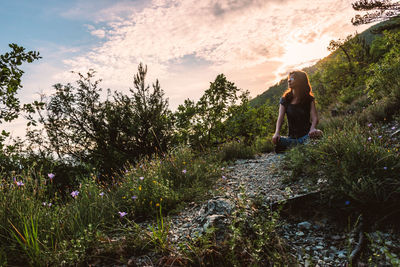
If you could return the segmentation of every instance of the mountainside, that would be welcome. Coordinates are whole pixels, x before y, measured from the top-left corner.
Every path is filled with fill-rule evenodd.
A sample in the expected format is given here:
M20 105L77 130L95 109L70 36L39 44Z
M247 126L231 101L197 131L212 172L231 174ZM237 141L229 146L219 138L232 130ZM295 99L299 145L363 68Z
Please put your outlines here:
M264 104L269 101L271 103L278 103L279 100L284 91L287 89L287 80L285 76L281 81L274 85L270 87L265 91L254 98L250 100L250 105L255 108L260 106ZM377 36L381 36L383 30L387 29L391 29L400 27L400 21L393 19L393 20L381 22L377 24L372 26L358 35L360 37L364 39L367 45L371 45L373 41ZM320 66L323 62L331 58L336 56L338 50L336 50L310 67L303 68L302 70L306 72L310 75L314 73Z

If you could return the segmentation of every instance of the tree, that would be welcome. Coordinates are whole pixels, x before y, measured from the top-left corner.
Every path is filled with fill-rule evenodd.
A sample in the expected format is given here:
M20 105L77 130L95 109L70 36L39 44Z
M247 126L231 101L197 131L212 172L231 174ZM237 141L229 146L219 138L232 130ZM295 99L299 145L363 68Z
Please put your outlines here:
M204 94L200 99L197 105L200 118L202 122L198 125L202 127L199 130L203 133L202 138L204 144L207 145L224 142L226 138L225 132L225 128L223 121L227 119L230 106L234 105L238 98L237 94L240 90L231 82L226 79L225 75L219 73L214 82L210 83L210 87L206 90Z
M8 122L14 120L19 116L20 111L34 112L31 104L26 104L21 107L19 99L16 96L18 92L22 87L21 82L21 78L24 72L19 67L24 62L30 63L40 58L39 53L34 51L25 52L25 48L22 47L15 44L8 44L13 51L0 55L0 125L3 121ZM2 142L8 134L3 130L0 137L0 148L2 148Z
M250 106L248 97L248 93L240 95L241 101L240 105L235 105L230 108L228 119L224 123L226 129L226 133L229 139L242 138L246 144L250 144L254 142L257 137L265 137L274 132L277 115L277 111L275 106L271 105L269 101L262 105L256 108Z
M321 105L326 100L325 104L332 103L331 99L335 99L338 95L340 101L344 103L349 103L362 94L367 69L373 58L370 54L370 47L362 36L356 33L355 35L349 35L344 39L332 40L327 49L335 53L325 61L319 75L313 75L313 81L315 91L321 101Z
M400 2L393 2L390 0L361 0L355 1L352 5L353 9L357 11L369 11L376 10L373 12L368 12L363 15L356 15L351 21L353 25L357 25L366 24L378 21L382 21L387 20L391 18L396 17L400 14Z
M124 124L126 122L130 124L125 126L121 129L126 132L128 137L132 138L136 146L136 150L139 152L137 156L142 155L150 155L157 152L165 153L172 139L172 115L168 107L168 99L164 99L164 93L158 80L152 85L152 89L145 83L145 79L147 72L147 67L140 63L138 67L138 72L134 77L134 89L130 89L131 95L130 97L118 93L114 99L117 107L122 110L118 111L125 116Z
M168 100L163 98L164 94L158 81L153 85L153 92L145 82L147 68L140 64L138 68L138 74L134 76L134 89L130 89L131 95L115 92L112 96L109 89L106 101L101 101L100 96L101 88L97 88L100 80L92 82L94 71L89 71L86 77L79 73L78 88L70 84L64 85L59 84L55 85L56 93L47 101L46 108L47 114L41 116L41 121L44 125L53 151L57 154L60 159L78 164L88 164L95 167L102 177L110 177L121 171L126 163L132 163L144 156L166 151L171 139L171 128L170 112L168 108Z
M214 81L210 83L210 87L205 91L203 95L196 104L192 101L188 99L184 104L179 106L177 111L174 115L175 121L175 138L178 140L189 143L192 147L200 148L209 147L223 142L227 140L226 126L224 122L228 118L233 106L239 98L237 94L240 90L235 86L233 82L228 81L224 74L219 74Z
M22 88L21 82L21 78L24 72L18 67L24 62L32 63L35 60L40 58L39 53L34 51L25 52L25 48L19 46L15 44L10 44L9 47L13 50L4 54L0 56L0 124L3 120L8 122L18 117L19 112L21 109L20 105L20 101L16 97L18 90Z

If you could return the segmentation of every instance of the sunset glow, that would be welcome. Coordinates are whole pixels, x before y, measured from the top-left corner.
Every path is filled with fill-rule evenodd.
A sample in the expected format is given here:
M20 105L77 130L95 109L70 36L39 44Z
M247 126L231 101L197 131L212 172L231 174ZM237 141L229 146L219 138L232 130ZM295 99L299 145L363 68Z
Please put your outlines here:
M240 88L250 91L252 98L263 92L286 75L288 71L310 65L329 54L327 47L330 40L344 37L356 31L360 32L370 26L354 27L349 20L356 14L352 9L350 0L268 0L207 0L203 1L189 0L130 0L110 1L104 0L90 1L76 0L64 2L46 0L44 5L34 5L29 1L23 0L15 7L12 1L4 5L1 11L3 43L0 52L7 51L6 44L14 42L31 50L39 51L43 57L40 61L24 67L26 71L23 81L22 101L29 102L38 98L37 92L51 94L55 83L74 82L78 77L70 71L86 72L90 69L96 69L97 77L102 79L102 87L127 92L132 85L132 78L140 62L148 65L148 83L159 80L173 110L186 99L198 99L219 73L223 73ZM23 123L15 121L12 128L19 128Z

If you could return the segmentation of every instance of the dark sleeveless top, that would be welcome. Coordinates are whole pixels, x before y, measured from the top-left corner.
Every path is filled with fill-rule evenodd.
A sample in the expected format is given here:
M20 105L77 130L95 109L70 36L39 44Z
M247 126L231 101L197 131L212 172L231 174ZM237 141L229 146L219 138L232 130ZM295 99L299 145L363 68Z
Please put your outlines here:
M314 101L314 97L310 96L309 95L309 99L308 99L302 103L296 104L290 104L283 96L280 100L280 104L281 104L285 107L286 111L287 118L288 120L289 132L288 136L291 138L299 138L304 136L309 133L310 127L311 127L310 116L311 102Z

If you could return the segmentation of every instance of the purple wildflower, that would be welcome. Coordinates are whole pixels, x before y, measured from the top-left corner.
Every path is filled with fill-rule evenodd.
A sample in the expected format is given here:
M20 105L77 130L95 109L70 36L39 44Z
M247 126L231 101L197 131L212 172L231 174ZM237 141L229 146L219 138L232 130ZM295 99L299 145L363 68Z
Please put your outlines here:
M182 173L186 174L186 172L187 172L185 168L184 170L183 168Z
M368 137L368 141L371 141L373 139L370 137Z
M223 179L225 180L226 178L227 177L223 175L222 178Z
M44 207L45 206L51 207L52 205L52 203L48 203L44 202L42 203Z
M135 200L137 199L137 196L135 195L131 197L134 201Z
M71 191L71 196L75 198L78 196L79 192L80 191L73 191L72 193Z
M345 200L345 205L349 205L350 203L350 201L348 199L346 202Z
M25 184L21 181L17 181L16 184L17 182L17 186L22 186Z
M125 212L118 212L121 218L127 215L127 213Z
M397 128L394 126L390 129L395 130Z
M104 192L102 192L98 194L100 195L98 196L103 196L104 194Z
M372 123L368 123L367 125L368 127L372 127Z
M48 176L51 181L55 176L53 173L49 173Z
M383 167L384 170L388 170L387 169L386 165L385 167Z
M143 176L138 179L143 180L144 180L144 177Z
M381 134L379 137L378 135L378 138L382 138Z

